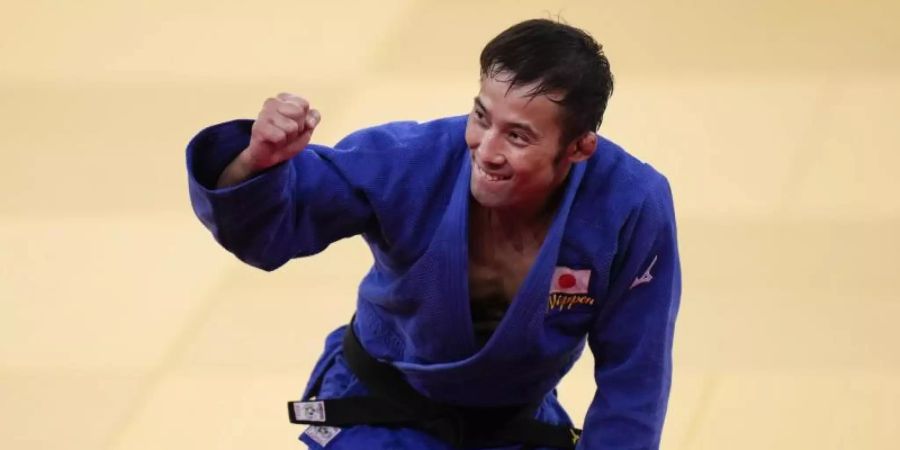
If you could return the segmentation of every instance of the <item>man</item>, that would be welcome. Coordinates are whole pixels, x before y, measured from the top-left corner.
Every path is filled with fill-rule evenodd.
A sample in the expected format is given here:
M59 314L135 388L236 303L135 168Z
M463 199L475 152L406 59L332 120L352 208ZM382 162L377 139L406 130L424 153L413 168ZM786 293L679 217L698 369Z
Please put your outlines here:
M422 123L396 122L355 132L331 148L308 144L321 116L305 99L286 93L266 101L256 121L238 120L206 128L188 146L189 191L196 214L223 246L250 265L272 271L293 258L316 254L338 239L362 234L376 261L361 283L354 322L331 333L301 402L292 403L291 416L295 422L314 424L300 438L312 448L351 449L361 448L558 447L593 449L658 449L670 384L673 329L680 296L680 272L672 198L666 178L596 133L612 89L612 77L601 47L584 31L547 20L532 20L515 25L492 40L482 51L480 88L470 114ZM556 399L554 388L580 355L587 339L594 357L597 388L580 437Z

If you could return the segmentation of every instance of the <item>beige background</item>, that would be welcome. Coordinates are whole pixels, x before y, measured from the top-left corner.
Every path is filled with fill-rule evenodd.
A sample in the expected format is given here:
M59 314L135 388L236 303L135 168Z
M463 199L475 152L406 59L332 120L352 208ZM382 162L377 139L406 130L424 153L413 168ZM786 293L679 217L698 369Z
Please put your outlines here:
M900 449L900 312L897 256L900 251L900 190L895 180L900 150L900 3L888 1L526 1L522 2L382 0L378 2L236 1L39 1L4 3L0 23L0 449L297 449L300 428L287 423L284 402L299 395L326 332L349 318L357 282L371 260L359 239L340 242L318 257L294 262L271 275L243 265L217 246L189 209L183 160L184 145L201 127L233 118L254 116L265 98L284 90L306 95L325 116L315 140L328 145L358 127L399 119L423 119L466 112L477 89L477 54L490 37L521 19L558 14L593 33L606 47L618 82L602 132L668 175L675 190L684 272L684 294L677 332L675 377L663 449ZM564 382L560 393L579 423L592 395L591 360L586 356Z

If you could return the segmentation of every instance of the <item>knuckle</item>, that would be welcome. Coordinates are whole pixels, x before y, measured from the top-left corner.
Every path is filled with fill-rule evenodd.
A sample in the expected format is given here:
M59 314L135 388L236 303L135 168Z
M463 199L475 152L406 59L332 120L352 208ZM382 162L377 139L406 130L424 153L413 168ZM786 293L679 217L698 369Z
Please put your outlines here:
M291 120L283 115L278 113L274 113L271 118L271 122L276 128L283 129L287 128L288 124Z
M281 139L283 135L282 131L273 126L267 126L262 129L260 134L262 135L265 140L277 143Z
M273 137L276 141L277 142L282 142L286 137L286 133L282 130L275 128L277 129L273 129L272 134L273 132Z
M299 129L299 125L296 121L290 120L286 120L283 127L282 128L289 133L293 133L298 131Z
M290 103L286 103L279 106L278 111L283 114L291 117L295 117L301 114L302 110L297 106Z

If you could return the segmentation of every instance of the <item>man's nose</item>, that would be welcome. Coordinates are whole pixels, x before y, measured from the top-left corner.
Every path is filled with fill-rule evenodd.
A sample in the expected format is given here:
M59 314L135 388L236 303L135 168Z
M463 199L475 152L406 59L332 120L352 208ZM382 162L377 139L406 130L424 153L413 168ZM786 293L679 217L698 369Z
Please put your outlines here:
M505 162L505 157L502 150L502 143L497 134L489 131L484 134L477 150L478 160L486 165L497 166L502 166Z

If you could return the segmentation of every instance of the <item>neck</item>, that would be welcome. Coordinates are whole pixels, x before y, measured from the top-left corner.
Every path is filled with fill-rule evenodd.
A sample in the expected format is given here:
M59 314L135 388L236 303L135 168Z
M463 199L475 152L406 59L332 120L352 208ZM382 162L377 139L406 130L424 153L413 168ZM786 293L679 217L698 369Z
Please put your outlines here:
M487 233L486 237L493 236L492 240L501 239L510 243L516 248L524 247L527 242L535 241L542 242L562 198L564 191L561 182L551 193L539 201L532 204L503 208L489 208L481 205L473 199L472 219L476 220L476 225Z
M492 226L501 227L507 231L533 228L549 222L553 215L559 202L560 193L561 189L557 189L554 193L548 196L541 201L530 205L521 205L513 207L496 208L480 207L484 216L489 218Z
M505 223L512 228L529 228L533 226L548 223L553 216L563 195L566 181L571 170L571 166L566 165L557 171L556 179L548 193L544 196L526 204L519 205L503 208L484 208L491 215L496 216L501 223Z

